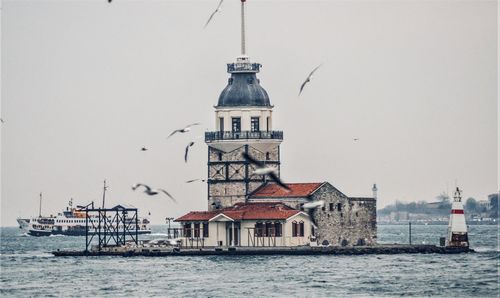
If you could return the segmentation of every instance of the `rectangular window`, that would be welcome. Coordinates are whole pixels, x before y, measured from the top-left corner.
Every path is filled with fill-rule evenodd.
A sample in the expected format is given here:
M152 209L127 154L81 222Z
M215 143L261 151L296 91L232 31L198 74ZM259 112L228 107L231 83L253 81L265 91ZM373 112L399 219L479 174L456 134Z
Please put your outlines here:
M282 224L279 222L275 222L274 227L275 225L275 233L276 237L282 237Z
M270 127L270 117L267 117L266 120L266 129L269 133Z
M239 117L233 117L232 120L232 132L240 132L241 130L241 118Z
M264 233L263 232L263 224L261 222L257 222L255 225L255 236L258 237L262 237Z
M222 132L224 131L224 119L225 118L221 117L219 119L219 131Z
M273 225L271 222L266 222L265 225L265 235L266 237L270 237L274 236Z
M337 211L341 211L341 203L338 203L337 206Z
M183 231L184 237L190 238L192 234L191 233L191 225L190 223L186 223L185 225L184 223Z
M292 222L292 237L297 237L297 224L296 222Z
M299 231L300 237L304 237L304 222L300 222L299 227Z
M208 238L209 236L209 224L207 223L203 223L203 236L204 238Z
M199 238L200 236L200 223L195 223L194 226L194 236L195 238Z
M251 130L252 132L256 132L260 131L259 125L260 119L259 117L251 117Z
M334 211L334 203L329 203L329 211Z

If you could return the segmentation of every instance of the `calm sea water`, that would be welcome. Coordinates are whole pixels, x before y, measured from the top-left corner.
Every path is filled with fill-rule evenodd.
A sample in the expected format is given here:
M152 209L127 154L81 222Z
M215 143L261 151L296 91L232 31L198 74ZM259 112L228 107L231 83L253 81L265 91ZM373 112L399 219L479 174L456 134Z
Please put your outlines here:
M257 296L343 297L348 296L404 296L479 297L499 297L498 271L500 258L498 247L498 227L485 226L470 226L471 245L478 253L451 255L419 254L349 256L243 256L237 257L221 256L199 257L136 257L132 258L114 257L54 257L48 252L58 249L82 249L86 238L61 236L38 238L23 235L19 228L1 228L1 286L0 293L2 297L18 296L23 297L48 296L138 296L142 297L159 296L194 296L198 297ZM439 237L446 234L446 225L412 226L413 243L438 243ZM379 243L408 243L408 226L379 225ZM153 237L159 238L164 231L164 227L153 227Z

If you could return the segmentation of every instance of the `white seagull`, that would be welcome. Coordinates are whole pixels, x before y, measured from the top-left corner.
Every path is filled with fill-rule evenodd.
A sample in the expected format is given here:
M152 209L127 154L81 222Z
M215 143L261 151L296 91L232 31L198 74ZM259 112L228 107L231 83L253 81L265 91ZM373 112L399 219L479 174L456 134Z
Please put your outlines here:
M220 9L223 2L223 0L220 0L220 1L215 11L211 14L204 27L205 29L210 22L214 16L217 12L221 11L221 9Z
M299 97L302 92L306 84L310 82L313 77L313 75L315 72L322 64L319 65L313 69L309 75L306 79L302 84L300 88L299 95Z
M316 209L324 207L325 203L323 200L319 200L319 201L308 202L302 205L302 208L308 212L311 222L314 226L316 228L318 227L314 218L314 214L316 210Z
M289 191L291 190L288 186L281 181L277 175L277 169L273 167L266 167L264 163L255 159L251 156L245 152L244 151L243 156L243 157L251 163L257 166L257 170L256 168L252 173L252 174L259 175L267 175L280 186L284 188Z
M185 127L181 129L177 129L172 132L167 138L167 139L169 138L176 133L185 133L190 131L192 126L199 125L202 123L192 123L194 124L190 124Z
M191 179L193 180L188 180L184 182L187 183L192 183L197 181L204 182L207 180L203 179Z
M175 202L177 203L177 202L166 190L157 188L152 188L147 185L139 183L136 184L132 186L132 190L136 191L135 190L139 187L144 187L144 193L145 193L151 196L159 194L160 192L165 194L171 199Z
M322 200L318 201L310 202L303 204L302 208L303 207L305 209L314 209L319 208L324 206L324 201Z

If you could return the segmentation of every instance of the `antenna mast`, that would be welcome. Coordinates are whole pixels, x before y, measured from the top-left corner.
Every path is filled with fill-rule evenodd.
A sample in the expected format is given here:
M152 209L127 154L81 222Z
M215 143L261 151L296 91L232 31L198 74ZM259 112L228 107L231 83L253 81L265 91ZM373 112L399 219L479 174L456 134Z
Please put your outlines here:
M105 197L106 191L108 187L106 184L106 180L104 180L103 193L102 209L104 209L105 203Z
M241 0L241 54L244 55L246 54L245 43L245 25L244 14L245 13L244 6L244 2L245 4L246 0Z
M42 192L40 192L39 197L39 217L41 217L42 200Z

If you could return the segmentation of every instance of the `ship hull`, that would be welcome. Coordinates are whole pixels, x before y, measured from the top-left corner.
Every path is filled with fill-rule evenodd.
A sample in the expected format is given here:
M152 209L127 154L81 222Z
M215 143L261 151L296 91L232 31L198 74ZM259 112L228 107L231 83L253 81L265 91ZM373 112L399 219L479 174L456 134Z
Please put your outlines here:
M34 230L30 230L29 229L28 234L32 236L39 237L55 235L72 236L86 236L86 232L85 230L81 230L55 231L50 231ZM149 230L140 230L136 233L140 235L146 234L150 234L152 232ZM88 235L98 234L96 233L98 232L91 232L89 231ZM135 234L135 231L130 231L131 234Z
M29 227L30 219L28 218L17 218L17 222L18 222L20 230L21 229L27 229Z
M28 234L32 236L40 237L43 236L49 236L53 233L51 231L37 230L28 230Z

